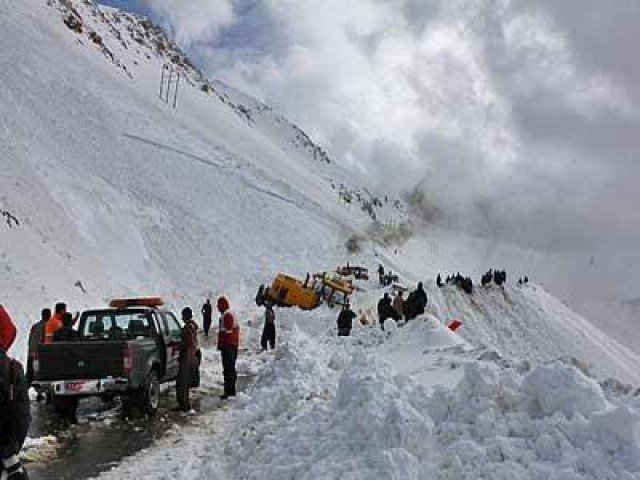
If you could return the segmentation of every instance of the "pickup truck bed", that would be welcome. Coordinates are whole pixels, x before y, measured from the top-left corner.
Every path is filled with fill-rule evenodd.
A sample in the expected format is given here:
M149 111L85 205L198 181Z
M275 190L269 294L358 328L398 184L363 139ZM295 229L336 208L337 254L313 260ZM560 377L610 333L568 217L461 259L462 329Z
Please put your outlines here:
M93 341L89 342L81 342L59 343L39 346L39 364L38 381L50 381L62 379L70 380L83 379L96 379L111 376L126 376L124 369L124 352L127 347L127 341Z

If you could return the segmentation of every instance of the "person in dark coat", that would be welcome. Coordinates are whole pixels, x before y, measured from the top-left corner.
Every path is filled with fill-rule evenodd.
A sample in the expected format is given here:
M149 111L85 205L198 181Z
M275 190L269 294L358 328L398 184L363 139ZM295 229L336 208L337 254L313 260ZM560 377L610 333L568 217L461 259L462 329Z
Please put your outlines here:
M413 319L420 315L424 314L427 303L427 295L424 290L422 282L419 282L416 291L411 292L405 303L405 320L408 321Z
M344 305L337 319L338 336L350 336L350 332L352 328L353 323L353 319L357 316L355 312L351 309L348 302L344 304Z
M262 334L261 339L261 346L263 351L266 350L269 345L271 349L275 349L276 332L275 317L275 313L271 304L267 304L265 308L265 320Z
M442 278L439 272L436 279L436 283L439 288L442 288L443 286Z
M201 311L203 318L203 329L205 337L208 338L210 329L212 322L212 306L210 302L210 299L206 299L206 301L203 305Z
M28 475L19 458L19 454L26 438L31 420L28 392L28 384L21 364L8 356L8 351L14 342L16 335L16 328L5 309L0 304L0 460L0 477L10 480L28 480Z
M41 311L41 320L31 327L28 342L27 372L26 376L28 384L30 387L34 379L33 363L37 352L38 345L44 342L44 331L46 323L51 317L51 311L48 307ZM42 399L42 394L38 389L38 400Z
M78 332L72 328L74 323L72 314L67 312L63 315L62 320L63 327L59 329L53 334L52 342L72 342L77 341L78 337Z
M178 409L187 412L191 410L191 406L189 396L189 390L192 385L196 371L199 368L197 354L198 347L197 334L198 327L193 319L193 313L190 307L185 307L182 311L182 318L184 325L181 330L180 337L178 376L176 380L176 393L178 404Z
M379 281L380 285L384 286L385 281L384 276L385 272L384 268L382 264L379 264L379 266L377 270L379 278Z
M388 293L385 293L378 303L377 308L378 315L380 324L383 331L384 331L384 323L388 318L392 318L397 321L400 319L400 315L396 312L392 305L392 301Z
M473 282L471 278L467 277L463 279L461 286L464 292L470 295L473 293Z

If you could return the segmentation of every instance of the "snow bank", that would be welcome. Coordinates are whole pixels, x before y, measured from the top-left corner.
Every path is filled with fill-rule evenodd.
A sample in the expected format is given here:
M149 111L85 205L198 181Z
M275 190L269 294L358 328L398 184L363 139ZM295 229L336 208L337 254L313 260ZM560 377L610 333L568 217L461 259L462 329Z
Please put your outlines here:
M609 479L640 478L639 455L640 441L638 434L640 427L639 411L630 404L614 408L606 402L599 386L573 366L556 363L540 366L523 376L510 369L501 370L492 364L467 364L464 377L456 389L440 390L430 399L430 412L435 425L435 436L440 458L437 465L438 478L464 479L481 478Z

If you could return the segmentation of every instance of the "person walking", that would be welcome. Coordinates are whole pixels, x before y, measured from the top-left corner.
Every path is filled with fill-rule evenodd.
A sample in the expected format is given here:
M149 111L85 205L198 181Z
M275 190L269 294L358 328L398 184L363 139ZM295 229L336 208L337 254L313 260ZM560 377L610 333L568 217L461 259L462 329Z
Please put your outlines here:
M22 365L17 361L8 356L8 351L15 341L16 335L16 328L4 307L0 304L0 478L10 480L28 480L28 475L19 458L19 453L25 441L31 419L29 406L28 387Z
M34 380L34 374L33 365L37 351L38 345L44 342L45 330L45 326L47 322L51 317L51 311L48 307L41 311L41 319L31 327L28 342L27 372L26 375L28 385L31 386ZM39 389L37 392L37 399L42 400L42 394Z
M338 332L338 336L350 336L350 332L352 328L353 323L353 319L357 317L356 313L350 308L350 304L348 302L343 305L343 307L337 319Z
M265 320L262 334L261 339L261 346L263 351L267 350L268 345L271 349L275 349L276 330L275 319L275 313L271 304L267 304L265 307Z
M197 333L198 328L193 319L193 313L191 308L185 307L181 314L184 325L181 330L180 337L178 376L176 382L176 395L178 403L178 409L182 411L187 412L191 410L189 394L189 390L192 386L194 375L197 375L198 364L197 353L198 348Z
M236 363L238 352L240 332L240 327L236 315L231 310L229 301L226 297L222 296L217 300L217 308L221 316L220 317L218 335L218 349L221 353L223 370L224 384L224 392L221 398L223 400L236 395L236 384L237 378Z
M206 301L203 305L201 311L203 318L203 328L205 337L208 338L210 329L212 322L212 315L213 309L209 299L206 299Z

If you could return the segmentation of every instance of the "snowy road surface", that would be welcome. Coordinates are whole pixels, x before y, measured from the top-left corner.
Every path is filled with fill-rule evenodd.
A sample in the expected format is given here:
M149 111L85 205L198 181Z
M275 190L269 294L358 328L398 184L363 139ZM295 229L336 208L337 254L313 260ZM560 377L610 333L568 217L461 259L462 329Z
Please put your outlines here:
M162 438L169 433L178 431L182 428L198 424L200 415L211 412L224 406L218 397L222 390L192 391L192 404L197 413L194 417L171 411L175 404L175 392L172 387L163 393L158 415L152 419L138 418L125 420L121 418L119 405L113 402L105 403L95 399L86 400L81 403L79 414L79 424L72 427L62 424L59 418L45 404L34 404L32 408L32 422L29 433L30 438L48 438L48 443L41 447L28 448L24 455L33 460L28 465L30 478L35 480L62 479L78 479L91 478L111 468L125 458L152 446L154 442ZM252 380L251 376L240 376L238 380L238 390L243 392Z

